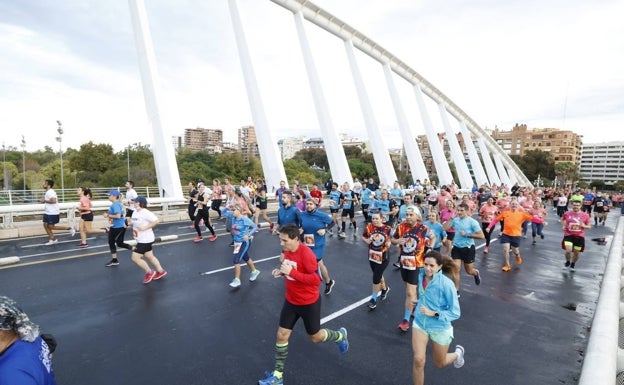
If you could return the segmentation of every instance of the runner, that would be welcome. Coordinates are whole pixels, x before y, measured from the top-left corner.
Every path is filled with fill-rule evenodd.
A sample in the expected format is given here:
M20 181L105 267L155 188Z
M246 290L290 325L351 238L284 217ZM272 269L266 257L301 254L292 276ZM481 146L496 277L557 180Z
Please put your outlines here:
M454 368L461 368L464 364L464 349L461 345L457 345L453 353L448 352L449 346L454 337L453 332L452 321L459 319L461 311L452 281L440 272L443 268L443 257L438 251L429 251L424 257L424 266L420 272L418 289L419 297L414 316L412 337L413 359L413 385L424 385L424 368L426 360L426 350L430 338L433 350L432 355L435 366L439 368L454 364Z
M248 253L253 239L253 234L256 232L257 228L251 219L243 214L243 207L238 203L234 203L229 207L222 208L222 215L231 220L231 233L233 237L233 253L234 277L229 286L233 288L237 288L241 286L241 282L240 278L241 274L241 261L245 262L251 271L249 281L255 281L260 273L260 271L256 269L254 264Z
M45 179L43 186L45 193L44 198L40 198L40 203L44 203L43 226L50 240L44 245L55 245L58 241L53 234L53 230L69 230L71 235L74 236L76 232L74 226L56 226L60 221L60 210L56 193L53 189L54 181L50 179Z
M453 279L459 298L460 284L460 274L462 263L466 273L473 276L476 285L480 285L481 281L479 270L473 268L476 254L476 249L474 239L483 239L484 235L480 225L476 220L469 216L469 206L465 203L460 203L456 210L457 216L450 219L443 223L446 231L449 228L455 228L455 235L451 252L451 257L455 266Z
M332 218L326 213L319 211L313 198L309 198L306 202L306 210L300 213L300 227L302 232L304 244L311 248L316 257L318 266L322 277L325 283L325 287L324 294L329 296L335 284L335 280L331 279L326 266L323 260L326 241L327 226L332 226Z
M528 212L534 217L531 223L532 231L532 245L536 245L536 236L539 235L541 239L544 239L543 228L548 223L543 220L547 217L548 213L546 209L542 205L541 200L536 200L533 202L533 206Z
M80 205L78 208L80 215L79 225L78 225L81 241L79 245L80 248L84 248L88 247L87 240L87 234L99 234L106 233L106 230L102 229L93 229L92 226L94 217L91 210L92 204L91 200L92 196L90 188L80 187L76 190L80 199Z
M145 277L142 283L147 284L153 280L158 280L167 275L167 271L163 269L159 261L153 254L152 247L155 237L152 229L160 222L157 216L147 209L147 201L145 197L141 196L137 196L133 201L135 206L131 220L128 225L132 225L133 234L137 244L132 254L132 261L145 271ZM151 269L148 262L156 269Z
M283 251L280 257L281 264L279 269L274 269L272 273L274 277L285 277L285 299L281 312L275 347L275 366L273 372L265 372L266 377L258 381L258 385L278 385L283 384L284 367L289 348L289 338L298 319L302 317L307 334L313 343L330 342L336 342L340 352L344 354L348 351L349 345L346 328L342 327L338 330L321 329L320 325L321 311L321 298L319 290L320 279L315 255L310 249L300 242L298 227L292 223L280 228L280 241ZM316 207L314 200L309 198L308 204Z
M522 264L523 260L520 254L519 248L522 237L522 223L527 220L533 220L533 215L519 209L519 204L516 200L512 200L509 205L509 209L502 212L492 221L488 227L488 232L492 229L498 221L504 221L504 225L503 232L498 242L503 245L503 252L505 260L505 264L502 268L502 271L507 272L511 271L510 258L510 250L515 254L517 266L518 265Z
M432 248L435 244L435 237L428 228L421 223L422 219L416 207L412 206L407 208L406 213L406 220L398 225L391 242L395 245L399 245L399 251L401 266L401 276L405 286L405 290L406 298L403 318L398 327L401 331L406 332L409 328L409 321L417 299L418 274L420 269L423 265L423 256L425 252L425 248Z
M564 265L564 269L568 267L571 271L575 271L575 266L585 248L585 229L591 229L591 215L581 210L582 202L578 200L572 200L572 210L568 211L563 215L562 220L563 239L561 245L565 252L565 257L566 261Z
M368 246L368 258L370 267L373 273L373 281L371 298L368 304L369 310L373 310L377 307L378 293L381 290L380 300L385 300L390 289L387 285L384 279L383 274L389 262L388 250L391 243L391 237L392 229L390 226L383 224L380 213L376 213L371 216L372 224L367 224L361 238Z
M488 226L497 214L499 213L498 208L494 203L494 198L490 196L487 200L481 207L479 210L479 215L481 219L482 224L481 225L484 235L486 243L483 251L484 255L489 253L489 247L491 239L492 230L488 230Z
M108 212L103 215L108 218L109 223L108 238L108 243L112 258L105 266L110 267L118 266L119 262L117 256L117 246L128 250L132 250L132 247L128 244L124 242L126 227L124 216L124 209L122 204L120 201L120 192L117 190L110 190L108 194L108 199L113 203L109 207Z

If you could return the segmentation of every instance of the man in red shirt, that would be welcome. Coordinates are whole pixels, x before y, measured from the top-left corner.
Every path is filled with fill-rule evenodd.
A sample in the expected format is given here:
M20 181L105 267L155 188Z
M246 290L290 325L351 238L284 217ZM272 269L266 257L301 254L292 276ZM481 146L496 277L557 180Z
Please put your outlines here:
M321 205L323 194L321 190L319 190L318 185L319 184L314 184L313 187L313 189L309 192L311 197L313 198L317 206L320 207Z
M341 353L347 353L349 346L347 331L343 326L339 330L321 329L320 325L321 301L319 289L321 279L318 273L318 266L316 257L310 248L300 242L298 226L291 223L279 228L279 238L283 251L280 257L281 264L279 269L274 269L272 273L275 278L284 277L286 290L284 303L281 312L275 350L275 368L273 372L266 372L266 378L259 380L258 385L276 385L283 384L284 365L288 354L288 342L293 329L298 319L302 318L307 332L311 341L315 343L324 342L336 342Z

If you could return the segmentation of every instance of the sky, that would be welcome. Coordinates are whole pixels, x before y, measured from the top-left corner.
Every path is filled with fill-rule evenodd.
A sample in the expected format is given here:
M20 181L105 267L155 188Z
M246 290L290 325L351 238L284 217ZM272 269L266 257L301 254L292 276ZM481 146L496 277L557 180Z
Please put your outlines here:
M570 130L583 136L585 143L624 140L624 27L624 0L507 0L444 0L317 0L313 2L381 45L437 87L483 128L509 130L516 124L527 124L529 128L554 128ZM57 120L63 124L62 146L76 148L89 141L111 144L117 152L134 143L152 144L153 140L146 113L128 2L123 0L103 1L89 0L0 0L0 123L3 144L19 148L24 134L27 152L50 146L58 150ZM228 5L226 0L147 0L146 5L159 76L161 117L168 136L182 135L185 128L222 128L225 141L236 142L237 128L253 124L232 27ZM238 0L238 6L268 123L274 139L296 136L321 136L292 13L269 0ZM338 132L363 139L368 137L343 42L309 22L305 26L333 125ZM401 147L400 136L381 65L359 51L356 55L376 122L387 148ZM412 87L397 76L395 82L413 135L425 134ZM429 100L426 105L436 130L443 131L438 108ZM458 133L458 122L451 118L451 126Z

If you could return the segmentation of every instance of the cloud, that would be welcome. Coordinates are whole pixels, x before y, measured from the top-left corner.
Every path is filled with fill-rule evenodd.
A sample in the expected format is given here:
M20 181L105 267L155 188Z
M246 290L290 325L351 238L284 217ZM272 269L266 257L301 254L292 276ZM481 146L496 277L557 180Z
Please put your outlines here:
M585 136L585 142L602 141L606 130L621 130L624 97L624 41L624 26L618 18L624 11L623 1L600 0L591 4L578 0L496 2L488 0L467 3L459 0L446 2L399 0L384 2L369 0L316 0L317 4L375 40L433 83L483 127L509 129L516 123L572 129ZM62 120L66 131L64 146L78 147L87 140L112 144L118 150L133 142L151 142L151 133L148 128L129 12L126 3L76 2L49 3L30 0L15 2L0 0L0 106L0 126L11 128L2 139L17 146L24 133L30 151L54 143L56 120ZM238 128L252 122L227 3L186 0L174 3L158 0L146 2L161 85L161 113L169 134L180 134L188 127L222 128L227 140L235 141ZM269 1L238 0L239 8L269 126L276 139L288 136L321 134L291 12ZM366 131L343 43L308 22L306 28L334 129L364 139ZM378 126L383 130L386 146L398 146L401 142L381 65L357 51L356 55ZM424 133L413 90L406 82L394 77L413 134ZM437 106L428 100L428 108L437 130L442 131Z

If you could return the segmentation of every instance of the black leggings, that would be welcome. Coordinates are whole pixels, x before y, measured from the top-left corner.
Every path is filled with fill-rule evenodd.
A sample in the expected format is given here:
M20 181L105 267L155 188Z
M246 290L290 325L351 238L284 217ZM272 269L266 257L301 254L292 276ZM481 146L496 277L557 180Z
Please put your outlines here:
M485 247L489 247L490 244L491 234L494 229L491 229L489 232L487 229L490 223L488 223L482 222L482 229L485 237L485 241L486 241Z
M116 254L117 251L117 247L124 248L128 250L132 250L131 246L124 242L124 238L126 230L126 227L114 228L110 227L108 235L108 241L109 247L111 254Z
M384 272L389 263L388 251L387 253L387 250L384 254L381 265L375 262L369 261L370 266L373 273L373 284L377 284L381 283L381 280Z
M198 210L198 212L194 220L194 227L199 237L200 236L201 238L201 230L199 224L202 219L203 219L206 226L210 231L212 235L215 235L215 231L211 225L209 217L209 212L206 208L206 210Z

